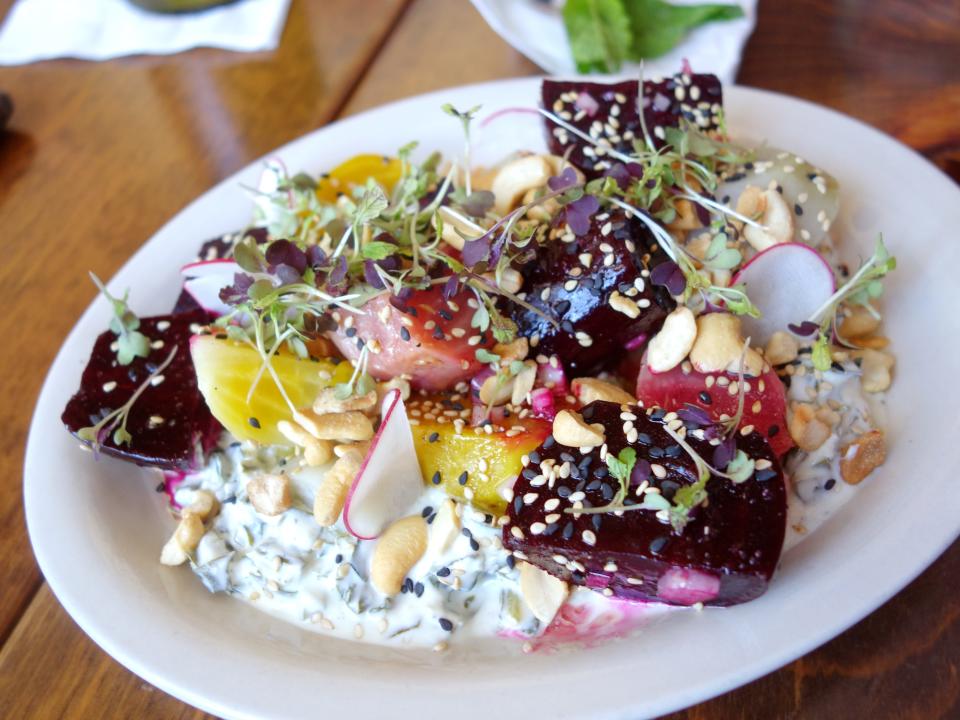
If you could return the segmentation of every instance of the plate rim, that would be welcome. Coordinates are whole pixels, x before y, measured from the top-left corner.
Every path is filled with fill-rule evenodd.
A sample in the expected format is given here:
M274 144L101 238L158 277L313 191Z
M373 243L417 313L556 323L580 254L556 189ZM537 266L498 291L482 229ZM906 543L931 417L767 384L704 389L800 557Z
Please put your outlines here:
M23 489L27 529L33 551L45 579L58 601L89 638L120 664L165 692L200 709L226 717L261 717L244 711L242 707L222 703L190 688L168 681L156 664L125 652L123 644L100 627L96 618L77 603L70 590L55 573L47 573L55 565L43 543L38 544L35 534L38 521L38 502L29 480L35 464L36 447L42 447L43 419L38 411L51 390L51 379L66 360L63 350L96 308L96 296L72 326L46 373L34 410L25 447L23 474ZM855 612L822 626L821 631L802 640L788 643L780 651L768 652L758 661L739 669L734 669L699 684L698 690L681 699L674 696L646 702L640 710L644 713L657 714L688 706L730 691L781 667L836 637L886 603L931 565L960 535L960 521L948 532L939 534L936 542L928 545L922 559L913 563L911 571L896 578ZM546 76L530 76L454 86L392 101L325 125L290 141L259 157L213 185L174 214L158 229L117 269L110 282L137 263L147 247L183 215L208 201L210 196L225 185L236 185L239 178L271 156L285 154L297 144L315 142L314 138L333 128L348 124L377 113L389 112L405 104L419 104L447 93L470 91L482 92L509 84L538 84ZM939 181L953 182L949 177L916 151L883 132L858 119L808 100L773 91L735 85L723 89L727 92L765 95L780 103L799 103L810 109L830 115L834 121L854 122L859 133L872 134L896 145L937 175ZM629 706L605 713L602 717L620 717L633 712Z

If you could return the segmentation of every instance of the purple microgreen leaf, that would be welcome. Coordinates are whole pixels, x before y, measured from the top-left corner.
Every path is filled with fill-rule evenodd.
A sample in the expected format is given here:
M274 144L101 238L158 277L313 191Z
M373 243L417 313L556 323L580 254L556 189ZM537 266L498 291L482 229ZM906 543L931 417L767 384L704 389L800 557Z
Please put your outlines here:
M327 260L327 255L319 245L312 245L307 248L306 253L307 262L309 266L316 270L317 269L325 264Z
M651 465L649 461L645 459L638 459L635 464L631 472L629 482L630 486L636 486L649 479L651 472Z
M339 255L329 275L328 282L332 285L338 285L346 278L348 267L347 261L345 255Z
M723 439L716 447L713 456L713 466L717 468L726 468L736 455L736 435L731 435Z
M566 190L573 186L577 185L577 174L573 167L568 166L557 176L550 177L547 181L548 187L554 192Z
M677 411L677 415L686 425L690 426L694 429L712 424L713 420L706 411L699 407L688 403L684 407Z
M460 287L460 282L458 276L452 275L443 286L442 293L443 298L448 301L452 299L457 293Z
M793 333L801 337L810 337L817 333L820 329L818 324L810 321L804 321L798 324L788 324L788 329Z
M491 254L491 235L489 232L478 238L465 241L462 253L462 257L464 264L468 267L472 268L488 260Z
M469 215L476 218L482 218L494 205L495 201L495 197L491 191L483 190L475 191L468 195L459 206Z
M266 261L274 268L281 265L286 265L295 270L302 275L307 266L307 256L296 244L289 240L281 239L273 242L268 246L265 255Z
M294 267L285 263L274 266L274 276L280 281L281 285L292 285L302 281L302 274Z
M568 224L575 235L582 236L589 232L591 219L594 213L596 213L600 206L599 200L594 195L585 195L581 198L571 203L565 207L566 219Z
M241 273L236 273L233 280L233 284L221 289L219 295L219 299L227 305L238 305L244 302L248 299L248 291L254 280L252 276Z
M686 288L686 280L680 267L672 261L664 261L653 268L650 274L650 279L653 284L665 287L671 295L677 296L682 294Z
M385 289L386 286L376 269L376 263L371 260L365 260L363 264L363 272L365 281L373 287L377 289Z

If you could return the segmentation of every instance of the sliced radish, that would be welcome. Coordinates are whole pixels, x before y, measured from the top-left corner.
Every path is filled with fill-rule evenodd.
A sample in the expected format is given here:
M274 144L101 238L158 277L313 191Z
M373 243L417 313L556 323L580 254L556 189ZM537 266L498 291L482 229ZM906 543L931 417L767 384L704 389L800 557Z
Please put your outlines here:
M789 324L797 324L806 320L821 307L837 288L834 274L829 265L817 251L802 243L785 243L775 245L753 257L732 279L732 284L743 283L748 296L761 312L761 318L742 317L743 334L751 338L753 347L764 346L774 332L787 329Z
M384 398L382 406L382 419L379 429L372 440L366 457L348 492L343 513L344 524L350 533L363 540L376 538L395 520L406 512L423 491L424 483L416 453L410 424L399 390L391 390Z
M232 278L224 282L222 278L210 275L184 280L184 289L203 309L212 314L219 316L229 313L232 308L220 299L220 291L225 287L231 284Z
M184 277L193 278L204 277L209 276L220 277L227 279L227 285L231 283L235 273L242 272L239 266L234 260L222 258L218 259L192 262L182 266L181 273Z
M184 282L184 290L206 311L219 316L228 312L232 309L220 300L220 291L233 283L235 274L243 271L235 261L228 259L216 259L214 260L193 262L185 265L181 268L181 274L186 278Z

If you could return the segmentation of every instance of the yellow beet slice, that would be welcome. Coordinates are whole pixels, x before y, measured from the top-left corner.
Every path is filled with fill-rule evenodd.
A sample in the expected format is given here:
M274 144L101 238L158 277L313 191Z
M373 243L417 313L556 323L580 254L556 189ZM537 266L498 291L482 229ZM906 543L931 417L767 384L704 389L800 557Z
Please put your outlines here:
M291 444L278 429L276 424L282 420L292 421L292 414L270 373L264 372L248 404L247 395L261 364L261 358L253 348L241 342L204 335L191 339L191 352L199 387L213 416L238 439L253 440L263 444ZM353 369L349 362L343 361L337 364L329 360L303 360L286 352L274 355L271 364L296 408L310 407L322 388L349 380Z

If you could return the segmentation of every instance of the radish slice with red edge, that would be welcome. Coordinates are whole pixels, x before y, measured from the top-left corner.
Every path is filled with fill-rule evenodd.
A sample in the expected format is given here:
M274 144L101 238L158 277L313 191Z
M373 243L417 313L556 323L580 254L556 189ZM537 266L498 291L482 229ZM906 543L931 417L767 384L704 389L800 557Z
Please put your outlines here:
M184 282L184 289L205 311L219 316L227 313L232 309L220 299L220 291L233 283L235 274L243 271L235 261L228 259L216 259L190 263L181 267L181 274L186 278Z
M751 337L753 347L764 346L775 331L787 331L789 324L798 324L805 321L823 305L836 289L835 276L830 266L817 251L802 243L785 243L775 245L753 257L732 279L731 285L743 283L748 296L761 312L761 318L742 317L743 335Z
M232 283L232 277L226 281L222 278L212 275L208 275L184 280L184 289L206 312L219 316L227 314L232 308L220 299L220 291Z
M343 513L344 524L349 532L361 540L375 539L396 519L406 513L423 491L424 483L416 453L410 424L400 391L392 390L385 395L382 406L382 421L371 443L366 457L348 492Z
M238 264L234 260L221 258L212 260L200 261L189 263L181 267L181 273L184 277L193 278L212 276L226 278L226 284L232 283L234 274L242 271Z

